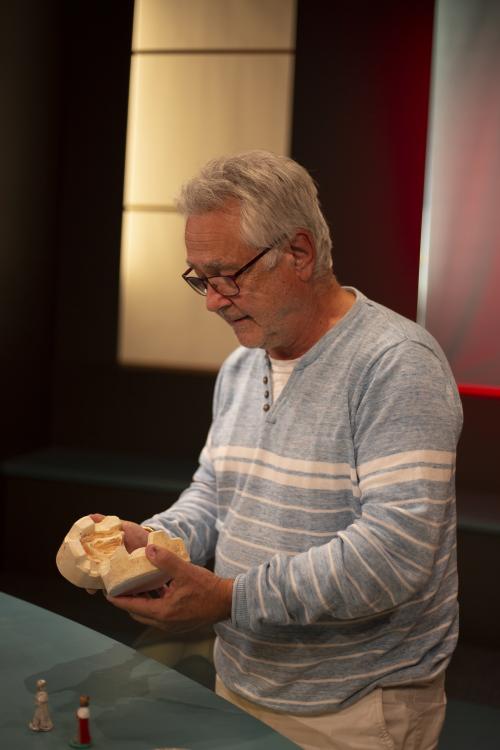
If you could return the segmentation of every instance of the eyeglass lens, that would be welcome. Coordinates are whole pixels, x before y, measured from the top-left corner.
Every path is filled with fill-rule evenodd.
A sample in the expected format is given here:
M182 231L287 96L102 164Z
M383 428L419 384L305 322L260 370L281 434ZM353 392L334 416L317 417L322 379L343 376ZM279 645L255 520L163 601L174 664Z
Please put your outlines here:
M201 278L194 276L187 276L186 280L194 290L206 297L208 285L212 286L217 292L225 296L234 296L238 294L239 289L235 282L229 277L217 276L206 278Z

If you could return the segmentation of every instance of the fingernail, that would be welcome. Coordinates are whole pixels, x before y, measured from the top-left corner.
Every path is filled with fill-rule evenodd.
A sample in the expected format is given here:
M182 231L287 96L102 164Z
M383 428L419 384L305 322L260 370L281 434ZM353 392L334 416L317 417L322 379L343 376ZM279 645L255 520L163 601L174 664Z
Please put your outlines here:
M152 557L156 556L158 549L155 545L147 545L146 549L148 552L149 556L153 556Z

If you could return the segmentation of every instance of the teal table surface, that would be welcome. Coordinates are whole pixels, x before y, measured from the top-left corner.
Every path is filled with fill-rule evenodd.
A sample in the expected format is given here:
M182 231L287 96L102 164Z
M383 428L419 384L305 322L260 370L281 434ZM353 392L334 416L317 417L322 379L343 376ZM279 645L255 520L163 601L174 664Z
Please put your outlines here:
M0 745L7 750L54 750L67 747L76 732L76 713L80 695L90 695L91 725L94 750L151 750L175 747L190 750L254 750L292 750L297 746L205 688L180 674L118 642L63 617L0 592ZM50 713L55 726L51 732L37 733L30 730L28 724L33 715L37 679L47 679Z

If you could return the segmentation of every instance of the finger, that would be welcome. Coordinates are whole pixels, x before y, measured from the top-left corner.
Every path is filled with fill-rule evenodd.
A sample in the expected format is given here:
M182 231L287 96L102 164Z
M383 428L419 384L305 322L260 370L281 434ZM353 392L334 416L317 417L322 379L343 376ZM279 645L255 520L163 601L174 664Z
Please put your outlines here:
M170 551L153 544L148 544L145 549L145 554L150 561L156 567L169 573L170 577L174 578L186 570L186 566L190 566L190 563L183 560L177 555Z
M92 513L94 514L89 514L91 519L95 522L93 523L97 523L103 520L106 516L102 514L98 513Z
M158 621L153 619L130 613L129 612L130 617L141 624L151 627L163 629L162 624Z
M160 619L160 604L161 600L155 599L150 599L139 596L123 596L113 597L106 594L106 599L113 605L119 609L126 611L132 615L137 615L152 619Z

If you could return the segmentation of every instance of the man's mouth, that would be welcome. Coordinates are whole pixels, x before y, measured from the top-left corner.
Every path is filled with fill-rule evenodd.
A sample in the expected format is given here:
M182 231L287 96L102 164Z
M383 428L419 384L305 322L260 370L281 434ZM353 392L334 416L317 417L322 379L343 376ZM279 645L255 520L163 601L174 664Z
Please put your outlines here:
M248 320L250 320L250 316L243 316L236 318L231 319L225 316L223 316L224 320L229 324L231 325L235 325L241 322Z

